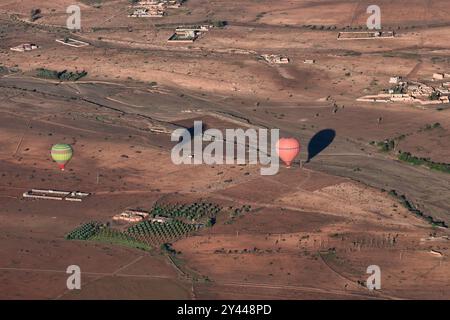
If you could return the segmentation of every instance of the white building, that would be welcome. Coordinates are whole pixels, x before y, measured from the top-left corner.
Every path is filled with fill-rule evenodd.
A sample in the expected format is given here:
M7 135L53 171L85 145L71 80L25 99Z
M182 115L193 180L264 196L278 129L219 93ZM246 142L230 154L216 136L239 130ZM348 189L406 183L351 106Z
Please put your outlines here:
M443 80L445 77L446 76L442 73L434 73L433 75L433 79L438 80Z
M31 51L39 48L40 47L35 44L29 43L24 43L26 44L22 44L15 47L10 48L10 50L14 51L19 52Z
M392 84L398 84L401 80L402 82L402 77L400 76L396 76L394 77L390 77L389 83Z
M272 64L287 64L290 62L289 58L284 56L273 54L263 54L262 57L268 62Z
M446 95L450 95L450 91L449 88L440 87L442 88L437 88L437 91L441 94Z

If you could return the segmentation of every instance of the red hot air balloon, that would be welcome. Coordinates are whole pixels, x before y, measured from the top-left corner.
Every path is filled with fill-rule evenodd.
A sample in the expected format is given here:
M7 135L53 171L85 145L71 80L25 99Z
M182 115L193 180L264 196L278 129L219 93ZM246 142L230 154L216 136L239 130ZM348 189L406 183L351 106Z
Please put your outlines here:
M299 154L300 150L300 145L297 139L293 138L280 138L277 143L276 145L276 149L277 153L280 158L287 166L289 168L294 158Z

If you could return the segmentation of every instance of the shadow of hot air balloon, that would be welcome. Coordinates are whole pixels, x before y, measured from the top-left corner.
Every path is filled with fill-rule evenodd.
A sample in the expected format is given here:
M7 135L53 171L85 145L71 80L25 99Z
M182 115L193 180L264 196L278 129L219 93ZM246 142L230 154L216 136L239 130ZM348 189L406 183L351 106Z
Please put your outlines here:
M314 157L320 153L330 145L333 141L336 135L336 134L335 130L331 129L324 129L315 134L311 139L308 145L308 156L307 163L311 161Z
M195 132L195 128L194 126L187 128L187 129L191 135L192 139L193 138L197 135L203 135L204 131L208 130L207 129L207 125L206 124L202 122L200 129L200 132Z
M208 128L206 124L202 123L202 124L199 131L198 128L196 133L195 126L187 127L182 126L182 128L186 129L188 131L191 138L190 140L193 141L193 140L197 135L202 136L203 136L203 134ZM188 140L184 140L183 137L180 137L178 142L182 144L189 142Z

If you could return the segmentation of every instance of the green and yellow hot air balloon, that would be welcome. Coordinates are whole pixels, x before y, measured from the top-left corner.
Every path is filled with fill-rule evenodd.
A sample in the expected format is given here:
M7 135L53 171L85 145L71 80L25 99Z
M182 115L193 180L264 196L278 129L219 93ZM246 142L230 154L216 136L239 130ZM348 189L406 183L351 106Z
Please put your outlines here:
M52 146L51 150L51 154L52 158L58 165L63 172L65 168L65 166L71 159L73 155L73 151L72 147L68 144L56 144Z

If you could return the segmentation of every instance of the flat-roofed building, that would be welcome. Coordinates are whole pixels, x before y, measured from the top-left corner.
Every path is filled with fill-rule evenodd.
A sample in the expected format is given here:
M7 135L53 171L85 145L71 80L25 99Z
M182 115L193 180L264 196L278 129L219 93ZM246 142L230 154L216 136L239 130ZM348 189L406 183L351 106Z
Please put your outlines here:
M116 221L135 222L139 222L144 220L148 218L150 214L149 213L145 211L131 210L127 210L115 216L114 215L113 220Z
M286 64L290 62L289 58L281 55L273 54L263 54L261 57L268 62L272 64Z
M192 30L188 30L190 31L176 32L168 39L168 42L189 43L191 43L195 41L198 37L198 32Z
M31 43L24 43L26 44L22 44L15 47L10 48L10 50L18 52L22 52L31 51L39 48L40 47L35 44Z
M401 80L402 82L402 77L400 76L393 76L395 77L390 77L389 83L394 84L398 84Z

